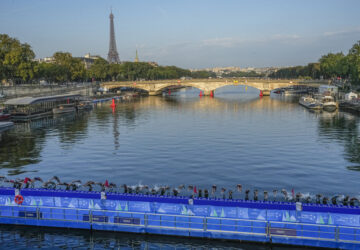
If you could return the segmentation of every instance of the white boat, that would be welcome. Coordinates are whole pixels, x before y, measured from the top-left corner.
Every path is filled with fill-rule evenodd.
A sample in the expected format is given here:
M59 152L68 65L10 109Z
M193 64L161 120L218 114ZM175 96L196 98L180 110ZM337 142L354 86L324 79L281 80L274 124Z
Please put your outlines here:
M318 100L312 97L308 96L302 96L299 100L299 104L309 109L321 109L323 108L323 104Z
M322 97L321 101L323 105L323 109L330 112L335 111L337 108L337 104L332 96L327 95Z
M68 113L75 112L76 110L74 106L74 104L62 104L60 105L56 108L53 109L53 114L57 114Z

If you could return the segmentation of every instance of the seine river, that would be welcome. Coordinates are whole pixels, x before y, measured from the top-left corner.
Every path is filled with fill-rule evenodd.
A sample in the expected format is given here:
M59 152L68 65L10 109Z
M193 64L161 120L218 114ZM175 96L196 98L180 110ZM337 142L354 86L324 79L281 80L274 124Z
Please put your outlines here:
M1 135L0 150L0 174L14 178L39 176L45 180L57 174L61 180L68 181L75 179L101 181L108 180L117 184L136 185L140 183L151 186L169 185L174 188L181 184L211 189L212 184L234 191L237 184L243 184L243 189L258 190L261 198L263 190L286 189L312 196L319 193L328 196L339 194L359 196L360 158L359 116L341 112L312 112L300 106L297 99L275 95L259 98L257 90L237 86L221 88L215 92L215 97L199 97L197 89L186 89L161 97L145 97L129 102L118 103L115 109L110 108L110 103L97 104L92 111L74 116L62 116L35 122L18 124L11 130ZM0 231L0 245L14 248L19 240L19 249L31 246L44 247L74 247L79 245L85 248L119 247L140 249L147 248L179 249L200 248L234 248L239 246L224 243L162 237L115 234L105 234L73 231L53 231L29 230L1 226ZM244 249L269 249L261 245L239 245Z

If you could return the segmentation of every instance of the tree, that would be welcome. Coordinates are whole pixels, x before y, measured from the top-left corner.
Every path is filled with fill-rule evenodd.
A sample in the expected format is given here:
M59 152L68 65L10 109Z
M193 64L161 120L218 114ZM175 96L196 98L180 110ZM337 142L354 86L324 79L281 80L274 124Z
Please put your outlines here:
M109 79L109 64L105 59L101 58L97 59L96 59L89 69L88 74L91 78L102 81Z
M309 76L313 79L319 79L320 77L320 63L309 63L307 67L308 69L308 76Z
M356 84L360 84L360 41L358 41L358 42L354 44L352 48L349 50L348 57L349 72L351 75L351 79L352 83Z
M86 73L85 66L80 59L76 58L73 58L71 54L67 52L56 52L53 56L56 64L60 66L62 66L57 69L60 70L61 68L61 73L63 74L62 78L66 81L77 81L84 80L86 77Z
M35 55L31 48L29 44L21 44L18 39L12 38L5 34L0 34L0 79L10 79L16 82L18 80L28 81L33 79L35 75L36 71L36 64L33 60L35 57Z
M330 53L321 57L319 61L320 62L320 66L321 72L325 78L330 78L339 76L341 73L340 68L340 64L344 58L345 57L343 53L342 52L340 53L335 53L337 54Z

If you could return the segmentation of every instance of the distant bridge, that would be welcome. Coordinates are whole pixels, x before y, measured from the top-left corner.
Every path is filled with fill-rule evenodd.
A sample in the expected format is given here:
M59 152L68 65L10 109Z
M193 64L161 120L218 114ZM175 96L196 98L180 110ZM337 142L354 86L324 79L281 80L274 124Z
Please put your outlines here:
M296 85L304 84L304 82L300 82L300 80L288 81L290 80L278 80L256 79L248 79L240 78L238 79L202 79L180 80L170 80L148 81L120 82L113 81L101 83L101 87L110 90L126 87L139 89L147 91L151 95L160 95L164 89L174 86L193 87L198 89L203 92L203 95L210 95L214 91L219 88L226 86L232 86L243 85L251 87L258 89L262 91L263 95L270 95L271 90Z

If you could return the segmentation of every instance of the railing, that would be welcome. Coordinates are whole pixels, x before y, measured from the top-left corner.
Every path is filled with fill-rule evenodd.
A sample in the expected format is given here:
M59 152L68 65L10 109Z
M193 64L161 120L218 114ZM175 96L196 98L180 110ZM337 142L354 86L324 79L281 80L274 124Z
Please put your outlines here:
M343 242L360 244L360 228L343 226L325 225L259 220L196 216L163 214L120 211L70 208L50 207L18 206L14 205L0 205L0 224L3 218L13 218L48 222L48 226L52 226L51 221L66 222L73 222L91 225L93 228L97 225L99 229L106 230L106 226L111 226L113 231L114 226L118 227L119 231L127 231L126 228L157 229L171 229L176 231L213 233L222 234L216 238L220 238L223 235L229 234L238 235L259 236L270 240L275 237L280 238L305 239L312 240L334 242ZM14 224L21 224L21 221L15 221Z

